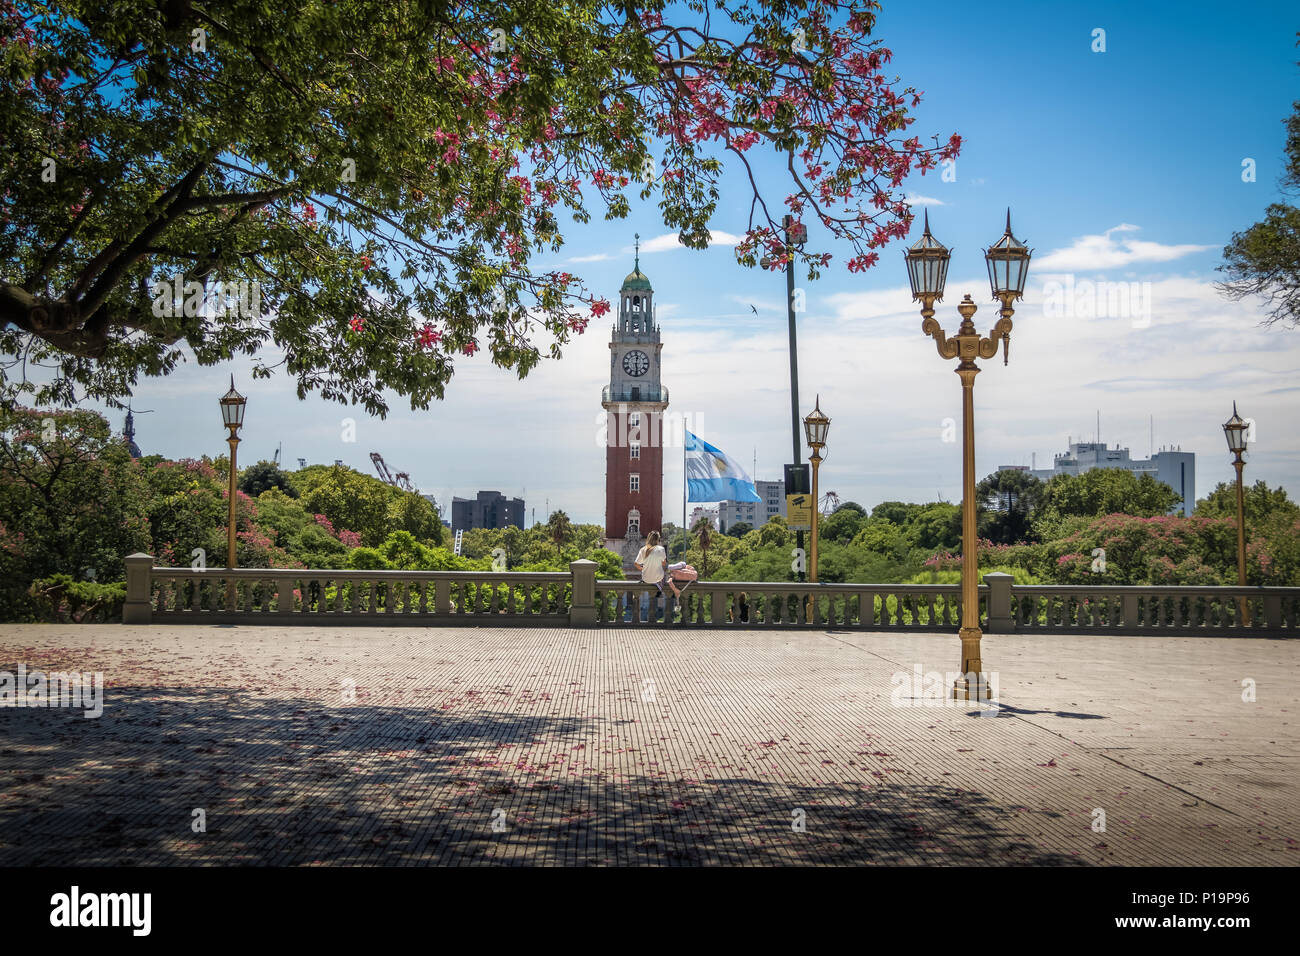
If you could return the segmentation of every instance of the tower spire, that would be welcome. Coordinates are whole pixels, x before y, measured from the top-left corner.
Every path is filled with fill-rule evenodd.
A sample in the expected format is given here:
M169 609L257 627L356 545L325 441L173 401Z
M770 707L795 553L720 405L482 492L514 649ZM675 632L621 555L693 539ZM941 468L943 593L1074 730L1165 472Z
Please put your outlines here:
M635 262L634 267L634 272L639 272L639 233L634 233Z

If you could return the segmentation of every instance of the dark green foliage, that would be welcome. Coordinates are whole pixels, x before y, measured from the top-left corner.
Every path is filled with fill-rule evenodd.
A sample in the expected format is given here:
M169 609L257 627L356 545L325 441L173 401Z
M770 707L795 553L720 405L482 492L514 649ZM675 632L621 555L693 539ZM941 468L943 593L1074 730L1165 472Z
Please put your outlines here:
M57 574L32 583L29 590L38 620L54 623L100 623L120 621L127 588L124 582L105 584L89 581L78 581L66 574Z
M238 489L253 498L258 497L264 492L276 487L292 498L298 498L298 492L293 486L288 474L282 470L274 462L262 460L243 470L240 475L237 484Z

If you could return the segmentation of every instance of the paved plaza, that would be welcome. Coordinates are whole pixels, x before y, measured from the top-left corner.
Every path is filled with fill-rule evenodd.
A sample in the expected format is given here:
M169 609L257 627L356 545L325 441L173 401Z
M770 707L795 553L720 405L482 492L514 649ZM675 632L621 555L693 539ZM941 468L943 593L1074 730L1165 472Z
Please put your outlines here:
M0 707L0 865L274 864L687 865L714 864L1297 865L1300 643L1291 640L1033 635L985 637L985 666L996 673L1000 710L989 717L970 706L934 706L912 675L955 670L959 643L954 635L672 629L151 627L5 626L0 630L0 670L104 672L104 711L97 720L69 708Z

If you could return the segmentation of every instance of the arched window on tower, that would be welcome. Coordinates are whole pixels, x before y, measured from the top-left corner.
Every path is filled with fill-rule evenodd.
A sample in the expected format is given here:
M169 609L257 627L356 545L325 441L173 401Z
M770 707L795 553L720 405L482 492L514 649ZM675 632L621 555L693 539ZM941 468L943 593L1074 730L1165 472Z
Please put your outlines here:
M628 516L627 533L629 537L640 537L640 522L641 518L639 510L634 508L629 511Z

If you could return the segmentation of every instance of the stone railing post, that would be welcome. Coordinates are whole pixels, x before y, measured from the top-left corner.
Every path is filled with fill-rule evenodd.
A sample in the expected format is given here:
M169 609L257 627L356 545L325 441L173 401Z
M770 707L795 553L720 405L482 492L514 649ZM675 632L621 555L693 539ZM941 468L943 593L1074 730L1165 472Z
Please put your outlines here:
M591 626L596 624L596 615L595 596L597 563L584 559L571 562L570 567L572 578L571 592L570 621L571 626Z
M152 613L151 572L154 562L154 557L143 553L136 553L125 557L124 562L126 569L126 598L123 608L123 624L151 624Z
M983 581L989 588L987 596L987 620L986 629L988 633L1013 633L1015 628L1012 612L1012 590L1015 578L1011 575L1001 572L991 572L983 576Z
M1268 595L1263 600L1266 626L1271 629L1279 629L1282 625L1282 604L1281 597L1276 595Z
M1122 596L1122 617L1121 626L1127 629L1139 627L1139 620L1138 595L1130 591L1126 591Z
M295 612L294 584L296 579L292 577L280 577L275 580L277 592L277 613L287 615Z

